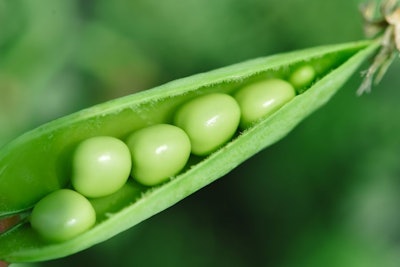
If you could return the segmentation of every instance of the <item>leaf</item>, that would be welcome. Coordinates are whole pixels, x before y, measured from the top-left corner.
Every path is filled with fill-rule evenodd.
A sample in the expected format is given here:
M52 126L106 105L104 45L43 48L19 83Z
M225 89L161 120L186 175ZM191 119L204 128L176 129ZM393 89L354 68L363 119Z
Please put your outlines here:
M40 199L52 191L68 186L70 173L69 160L76 144L89 137L99 135L109 135L123 139L132 131L152 124L170 122L175 109L184 102L196 96L212 92L220 92L231 93L243 85L271 77L287 77L293 69L304 63L313 65L318 75L318 80L307 90L296 97L272 115L237 135L234 139L219 150L205 158L193 158L187 169L176 177L162 185L151 188L141 186L130 180L122 190L108 197L91 200L96 210L98 219L95 227L81 235L65 242L53 243L42 240L31 228L29 224L24 224L13 230L0 235L0 259L11 262L47 260L65 256L77 252L109 238L164 210L222 176L256 153L281 139L308 115L327 102L331 97L357 69L363 61L375 51L378 45L376 42L363 41L343 44L319 47L256 59L171 82L153 89L104 103L51 122L29 132L14 141L0 151L0 217L28 210Z

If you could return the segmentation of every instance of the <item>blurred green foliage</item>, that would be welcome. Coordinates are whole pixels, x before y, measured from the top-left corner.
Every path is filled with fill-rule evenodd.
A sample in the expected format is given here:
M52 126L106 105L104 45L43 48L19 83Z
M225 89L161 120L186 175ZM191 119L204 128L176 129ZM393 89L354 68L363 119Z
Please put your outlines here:
M400 90L399 64L397 60L381 83L368 95L356 97L355 92L361 80L357 75L324 107L312 115L283 140L253 157L226 176L164 212L106 242L70 257L42 263L11 265L17 267L63 266L206 266L347 267L400 266L400 163L400 123L398 119ZM53 0L0 0L0 146L23 132L42 123L96 103L145 89L181 77L255 57L319 45L363 39L361 18L358 13L359 0L334 0L324 1L302 0L162 0L69 1Z

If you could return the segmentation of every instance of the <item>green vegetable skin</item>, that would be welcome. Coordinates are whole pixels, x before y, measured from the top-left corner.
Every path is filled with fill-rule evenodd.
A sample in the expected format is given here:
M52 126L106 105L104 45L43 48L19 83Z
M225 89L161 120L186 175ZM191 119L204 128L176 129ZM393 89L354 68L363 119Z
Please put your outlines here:
M358 68L365 59L372 55L378 46L375 42L365 41L313 48L249 61L171 82L154 89L108 102L79 112L44 125L20 137L0 151L0 216L10 215L30 208L38 201L51 192L66 186L71 175L69 158L78 143L93 136L106 135L125 140L133 131L155 124L172 122L174 113L180 105L197 96L215 92L232 94L242 86L271 77L289 77L291 67L309 63L315 68L317 77L311 88L297 96L271 115L242 133L220 149L199 161L170 181L161 185L150 189L142 187L131 179L121 190L107 197L91 200L96 211L97 219L96 224L89 230L65 242L53 243L44 241L27 223L10 232L0 235L0 259L10 262L33 261L47 260L71 254L103 241L131 227L165 209L222 176L259 151L279 140L287 134L302 120L328 100Z

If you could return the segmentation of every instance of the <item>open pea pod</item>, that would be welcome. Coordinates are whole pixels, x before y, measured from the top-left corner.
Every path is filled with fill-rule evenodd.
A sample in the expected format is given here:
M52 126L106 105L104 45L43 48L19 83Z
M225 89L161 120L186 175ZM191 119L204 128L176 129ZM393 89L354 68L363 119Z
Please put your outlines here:
M363 41L343 44L319 47L256 59L171 82L153 89L100 104L48 123L23 135L12 142L0 151L0 218L22 213L28 213L35 203L52 191L69 186L71 154L77 144L87 138L100 135L114 136L123 140L133 131L156 123L171 123L174 112L181 104L197 96L213 92L233 93L242 86L271 77L287 78L294 69L304 64L312 65L318 75L311 86L297 95L275 113L242 132L238 132L232 140L220 149L206 157L192 157L184 171L167 182L155 187L140 186L131 179L122 189L110 196L91 200L97 215L97 221L94 227L79 236L64 242L53 243L43 240L31 227L29 223L23 223L11 230L0 235L0 259L11 262L37 261L51 259L68 255L84 249L110 238L167 208L222 176L259 151L279 140L291 131L300 121L327 101L359 67L361 63L375 51L378 45L376 42Z

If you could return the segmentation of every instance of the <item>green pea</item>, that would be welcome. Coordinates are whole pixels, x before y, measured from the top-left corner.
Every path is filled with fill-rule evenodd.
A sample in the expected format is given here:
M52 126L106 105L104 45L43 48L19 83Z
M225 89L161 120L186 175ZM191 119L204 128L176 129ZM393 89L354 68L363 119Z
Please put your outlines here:
M51 193L42 199L35 205L30 218L31 226L43 237L51 241L56 241L58 242L70 239L84 232L93 226L96 220L96 213L90 202L82 195L72 190L66 189L61 189Z
M157 185L167 180L181 171L186 164L190 155L191 144L187 134L181 129L173 125L165 124L159 124L144 128L139 130L130 135L126 141L131 152L132 160L132 176L140 183L149 186Z
M218 93L214 93L195 98L182 106L175 115L174 124L183 129L189 136L192 146L192 153L196 155L203 156L212 153L232 138L238 126L240 119L240 109L234 98L226 94Z
M248 85L240 89L234 96L239 104L241 111L241 119L240 126L244 129L250 126L262 118L266 117L274 112L295 96L295 90L291 84L281 79L271 79L259 82Z
M76 191L87 197L102 197L113 193L120 189L126 182L129 177L131 170L131 161L130 152L126 144L120 140L116 138L108 136L99 136L87 139L78 145L73 158L73 165L72 184Z
M314 68L310 65L304 65L300 67L293 71L289 78L289 82L296 88L298 89L302 89L310 85L315 78L316 77L316 73Z

